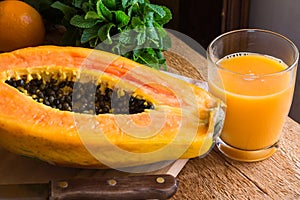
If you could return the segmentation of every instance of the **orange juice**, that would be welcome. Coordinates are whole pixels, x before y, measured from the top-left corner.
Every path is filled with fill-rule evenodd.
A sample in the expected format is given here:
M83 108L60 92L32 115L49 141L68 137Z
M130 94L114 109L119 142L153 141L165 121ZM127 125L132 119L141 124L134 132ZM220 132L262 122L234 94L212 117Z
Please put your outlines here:
M218 63L219 67L218 72L222 79L223 87L217 85L209 81L210 91L217 96L224 95L227 106L225 122L220 138L226 143L236 148L243 150L257 150L269 147L275 144L279 139L282 128L289 111L293 94L293 78L290 73L284 71L289 67L281 61L272 57L260 55L261 54L240 53L228 56L222 59Z

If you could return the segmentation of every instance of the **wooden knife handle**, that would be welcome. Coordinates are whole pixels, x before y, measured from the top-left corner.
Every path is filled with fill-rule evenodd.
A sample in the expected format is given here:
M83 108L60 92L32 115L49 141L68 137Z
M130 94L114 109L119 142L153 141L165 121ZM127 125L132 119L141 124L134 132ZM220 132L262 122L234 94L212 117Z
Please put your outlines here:
M167 199L171 197L176 193L177 189L177 183L176 178L170 175L141 175L137 176L121 177L108 178L102 177L104 178L76 179L69 180L51 181L51 193L49 199L52 200L114 200L120 199L125 200L157 199Z

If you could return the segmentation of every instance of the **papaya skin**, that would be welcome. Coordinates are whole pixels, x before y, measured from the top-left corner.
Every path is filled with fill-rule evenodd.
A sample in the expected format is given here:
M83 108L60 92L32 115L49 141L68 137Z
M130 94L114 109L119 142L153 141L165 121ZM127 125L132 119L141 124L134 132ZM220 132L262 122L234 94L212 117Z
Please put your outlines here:
M216 123L216 113L220 108L221 102L207 92L193 85L172 77L159 71L139 64L120 56L97 50L75 47L42 46L21 49L12 52L0 54L0 145L11 152L40 159L55 165L80 168L92 168L96 169L105 168L126 167L147 164L165 160L172 160L180 158L192 158L207 154L213 143L214 127ZM107 114L91 115L58 110L34 101L31 97L24 94L4 82L9 78L21 74L29 74L40 70L47 71L72 71L76 72L84 66L85 71L99 76L113 86L118 86L132 91L136 94L142 96L154 104L154 109L131 115L121 115ZM123 152L130 152L136 156L120 156L112 146L116 147ZM179 88L187 88L194 96L187 96L185 91ZM107 155L107 160L103 161L103 155ZM151 130L155 130L155 134L151 134Z

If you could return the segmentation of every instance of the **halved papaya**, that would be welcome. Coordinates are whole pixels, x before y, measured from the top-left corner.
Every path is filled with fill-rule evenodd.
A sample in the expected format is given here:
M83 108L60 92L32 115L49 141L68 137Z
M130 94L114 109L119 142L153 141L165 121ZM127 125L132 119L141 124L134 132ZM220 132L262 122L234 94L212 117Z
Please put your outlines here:
M214 138L219 132L217 126L224 119L218 118L221 102L206 91L200 88L159 71L139 64L120 56L98 50L94 50L76 47L41 46L22 49L0 55L0 144L9 151L26 156L35 157L53 164L64 166L86 168L116 168L133 166L181 158L191 158L206 155L213 145Z

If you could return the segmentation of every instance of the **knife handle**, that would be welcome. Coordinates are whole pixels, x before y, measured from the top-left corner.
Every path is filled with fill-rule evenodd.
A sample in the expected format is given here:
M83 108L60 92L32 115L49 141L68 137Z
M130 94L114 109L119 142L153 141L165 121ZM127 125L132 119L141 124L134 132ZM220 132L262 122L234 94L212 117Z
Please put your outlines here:
M99 178L81 179L75 179L55 181L51 181L51 193L49 199L52 200L113 200L119 199L126 200L157 199L167 199L171 197L176 193L177 189L177 183L176 178L170 175L139 175L137 176L123 177L107 178L103 177Z

